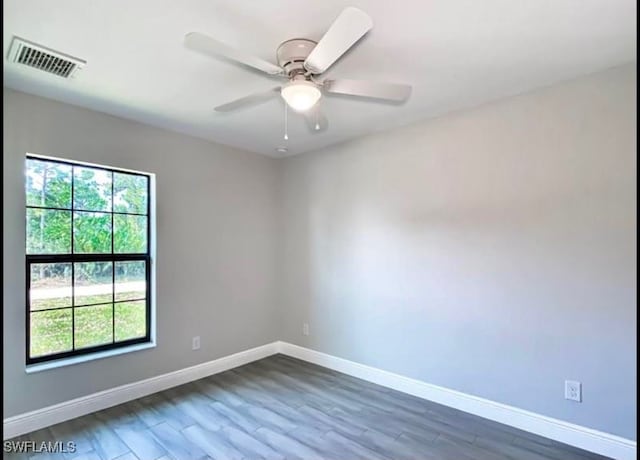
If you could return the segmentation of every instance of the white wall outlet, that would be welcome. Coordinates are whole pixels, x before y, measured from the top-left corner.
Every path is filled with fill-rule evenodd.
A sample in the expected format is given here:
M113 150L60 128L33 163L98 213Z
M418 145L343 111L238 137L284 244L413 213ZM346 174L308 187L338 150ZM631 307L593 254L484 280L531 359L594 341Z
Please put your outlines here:
M196 350L200 349L200 336L196 336L192 338L192 350Z
M582 392L581 383L577 381L573 381L567 380L565 383L565 399L581 402L582 400Z
M307 323L303 323L303 335L308 336L309 334L309 324Z

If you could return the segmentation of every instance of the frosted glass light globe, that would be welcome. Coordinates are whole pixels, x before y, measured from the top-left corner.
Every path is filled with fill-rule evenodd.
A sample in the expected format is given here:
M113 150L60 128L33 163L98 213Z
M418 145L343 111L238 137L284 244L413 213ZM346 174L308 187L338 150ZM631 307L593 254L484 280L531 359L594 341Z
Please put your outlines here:
M307 81L294 81L283 87L281 91L281 95L286 102L294 111L301 112L308 110L317 103L321 96L321 92L315 84Z

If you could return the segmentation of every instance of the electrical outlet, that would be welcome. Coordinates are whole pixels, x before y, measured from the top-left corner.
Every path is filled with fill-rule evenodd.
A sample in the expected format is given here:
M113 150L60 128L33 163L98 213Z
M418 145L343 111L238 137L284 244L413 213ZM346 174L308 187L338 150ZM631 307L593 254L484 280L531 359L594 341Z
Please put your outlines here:
M200 336L196 336L192 338L192 350L196 350L200 349Z
M303 323L303 335L308 336L309 334L309 324L307 323Z
M565 399L572 400L577 402L581 402L582 398L581 390L581 383L577 381L573 381L567 380L565 383Z

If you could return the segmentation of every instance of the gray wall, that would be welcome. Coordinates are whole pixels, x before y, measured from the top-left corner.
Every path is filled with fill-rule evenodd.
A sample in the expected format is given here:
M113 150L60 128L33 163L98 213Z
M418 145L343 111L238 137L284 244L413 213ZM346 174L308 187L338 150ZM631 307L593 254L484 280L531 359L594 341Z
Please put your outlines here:
M178 369L280 339L440 385L636 440L636 206L635 67L627 66L457 114L357 140L319 152L277 161L10 90L4 90L4 417ZM29 375L24 372L24 222L23 159L26 151L157 173L158 207L158 348ZM576 379L584 383L584 403L563 400L563 380ZM193 353L190 348L192 335L202 336L202 350ZM310 322L311 336L302 336L302 322Z
M83 109L4 89L4 226L3 230L4 266L3 292L4 314L4 418L20 413L217 358L277 340L276 296L277 226L279 222L278 181L278 162L273 159L236 150ZM24 155L29 152L150 172L157 174L157 348L28 375L25 371L25 294L24 257L25 235L24 186ZM200 335L202 349L191 351L191 336Z
M636 440L636 120L635 65L608 71L471 110L365 138L311 154L285 159L283 169L283 339L291 342L421 380ZM563 399L564 379L583 381L583 404ZM309 321L311 336L302 336L302 322Z

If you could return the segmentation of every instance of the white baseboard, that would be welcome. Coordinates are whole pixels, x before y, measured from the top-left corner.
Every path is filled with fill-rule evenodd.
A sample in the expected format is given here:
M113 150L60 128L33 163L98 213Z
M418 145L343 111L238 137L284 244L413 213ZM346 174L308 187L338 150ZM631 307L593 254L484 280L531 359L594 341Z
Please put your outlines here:
M275 342L194 366L100 392L16 416L3 419L3 440L8 439L119 404L237 367L277 353L281 353L319 365L390 388L482 417L593 452L620 460L636 459L636 442L613 435L541 415L510 406L424 382L285 342Z
M7 418L3 420L3 440L11 438L110 407L196 380L240 366L277 353L278 349L278 342L267 344L211 361L183 369L96 393L30 412Z
M577 425L510 406L424 382L299 346L284 342L279 342L277 348L279 352L287 355L325 367L371 382L488 419L567 444L616 459L625 460L636 459L637 442L603 432Z

